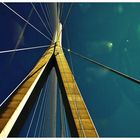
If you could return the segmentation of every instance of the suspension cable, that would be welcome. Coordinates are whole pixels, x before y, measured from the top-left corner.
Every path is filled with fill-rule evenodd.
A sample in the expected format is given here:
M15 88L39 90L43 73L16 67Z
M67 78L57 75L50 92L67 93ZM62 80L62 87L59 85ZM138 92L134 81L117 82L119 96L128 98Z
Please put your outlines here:
M5 6L11 11L25 22L28 24L34 29L47 39L50 41L52 41L52 40L38 29L28 21L15 11L6 4L2 2L3 5Z
M26 23L25 23L17 39L16 44L14 48L14 49L18 49L23 38L25 30L26 30L28 24ZM13 60L15 56L16 52L14 51L11 55L10 59L9 60L8 64L6 64L6 65L7 68L6 68L8 71L12 68L10 67ZM25 72L26 73L27 72L21 63L17 63L19 67L21 70L21 72ZM29 21L31 17L33 12L33 8L31 8L30 12L27 18L27 21Z
M44 86L42 89L42 95L43 93L42 97L42 101L40 107L40 111L39 109L38 114L39 114L36 122L36 125L34 133L34 137L36 137L37 136L37 132L39 125L42 120L40 119L42 115L41 116L42 113L45 100L45 95ZM41 136L39 135L38 135L39 138ZM38 134L39 134L39 133L38 132Z
M63 8L64 4L62 2L61 7L60 14L59 18L61 22L61 18L63 14Z
M71 52L74 56L75 55L83 59L95 64L103 68L108 70L109 71L110 71L118 75L120 75L120 76L125 78L129 80L138 84L140 84L140 80L137 79L128 75L121 72L112 68L98 62L94 60L80 54L69 49L67 49L63 47L65 51L66 49L67 52Z
M65 137L69 137L68 124L67 123L66 112L64 106L63 107L64 120L65 124L64 122L65 126L64 125L65 128Z
M2 54L14 52L18 52L22 51L33 50L38 49L45 48L51 45L44 45L42 46L30 47L26 48L14 49L8 50L0 51L0 54Z
M41 89L41 93L39 95L35 108L33 112L33 117L32 115L31 121L29 125L28 131L27 132L26 137L28 137L33 123L34 117L35 119L35 115L37 111L37 110L41 97L42 93L41 95L42 91Z
M46 111L48 104L48 88L49 78L48 76L46 83L44 85L44 92L46 96L45 97L45 101L43 109L42 119L40 120L42 120L41 123L39 130L39 135L42 137L46 137L46 133L45 133L47 130L46 125L47 127L46 123L47 121L45 120L49 117L47 116L48 110ZM45 131L42 131L43 130Z
M68 11L64 21L63 24L63 29L65 25L70 14L73 4L72 2L71 4Z
M38 132L39 130L38 135L39 137L43 137L42 136L44 137L46 135L43 135L43 131L41 130L44 130L44 120L46 116L45 117L46 107L47 101L46 103L47 99L47 89L48 79L46 83L45 82L43 89L44 87L44 92L45 96L44 99L43 110L42 108L43 111L42 112L40 124L39 128Z
M67 43L67 49L70 49L71 50L69 37L68 34L67 28L65 28L66 30L65 29ZM72 70L73 76L75 76L74 73L74 67L72 59L72 56L70 52L68 52L70 58L70 62Z
M71 4L68 11L64 21L63 24L62 28L59 32L58 34L58 38L59 38L61 33L64 28L66 23L71 11L73 4L72 2Z
M52 30L49 22L47 16L43 7L41 3L40 2L40 6L42 10L46 21L48 25L51 32L52 35L53 33L53 31Z
M61 137L64 137L65 136L64 125L64 119L63 106L62 95L60 94L62 94L60 90L61 89L58 89L59 93L60 109L60 129Z
M14 49L17 49L19 46L21 42L25 31L28 24L26 23L25 23L20 33L18 38ZM31 10L27 19L27 21L29 21L33 12L33 8L31 8ZM15 55L15 52L12 53L14 54L12 54L10 59L9 62L11 63Z
M50 26L52 30L53 33L54 31L54 29L53 29L51 17L50 10L47 4L43 5L45 6L45 8L48 18L49 23L51 23Z
M48 29L40 15L35 6L32 2L31 4L32 6L39 18L42 23L47 31L52 38L52 35Z

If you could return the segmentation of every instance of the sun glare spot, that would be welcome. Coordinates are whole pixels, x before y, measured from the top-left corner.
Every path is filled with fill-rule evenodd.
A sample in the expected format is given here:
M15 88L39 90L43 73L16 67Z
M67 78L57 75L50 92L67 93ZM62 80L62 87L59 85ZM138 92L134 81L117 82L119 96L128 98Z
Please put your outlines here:
M109 51L111 51L113 47L113 43L111 42L107 42L106 45Z

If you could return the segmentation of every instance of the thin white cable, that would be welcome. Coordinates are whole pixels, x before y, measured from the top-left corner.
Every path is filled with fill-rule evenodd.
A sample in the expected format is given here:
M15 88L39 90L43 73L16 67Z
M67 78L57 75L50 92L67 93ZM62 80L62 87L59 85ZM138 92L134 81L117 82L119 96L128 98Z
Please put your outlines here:
M33 25L24 18L19 14L11 8L6 4L2 2L3 5L5 6L16 15L19 17L28 24L42 35L47 39L50 41L53 41L43 33Z
M63 8L64 4L62 2L61 6L62 4L60 14L59 18L60 20L60 22L63 14Z
M33 121L37 110L40 99L42 94L41 95L42 91L42 89L40 94L39 95L39 99L38 97L37 103L35 107L31 121L27 132L26 137L28 137L30 132Z
M61 137L64 137L65 136L64 125L64 118L63 114L64 116L63 109L63 104L62 97L60 89L59 88L59 92L60 106L60 129Z
M66 35L67 45L67 51L68 49L71 50L69 37L68 34L67 28L65 28ZM72 56L69 50L68 54L69 52L70 62L72 70L73 76L75 76L74 71L74 67L72 59Z
M122 77L123 77L129 80L138 84L140 84L140 80L126 74L112 68L101 63L100 63L97 61L93 59L87 57L76 52L72 51L69 49L68 50L65 48L62 49L66 50L67 50L67 51L72 53L72 54L77 56L85 60L97 65L105 69L109 70L109 71L121 76Z
M47 85L48 81L47 81L44 86L43 89L44 87L44 93L46 96L44 98L45 102L44 100L43 108L43 112L41 118L41 120L39 128L38 136L42 137L43 135L44 137L43 132L42 130L45 130L43 129L44 127L44 120L46 116L45 115L46 109L45 104L46 106L47 94Z
M31 4L32 6L39 18L42 23L47 31L52 38L52 35L48 29L40 15L35 6L32 2Z
M58 35L58 39L60 35L65 26L66 23L71 11L73 4L72 2L71 4L68 11L64 21L63 24L63 28L59 31Z
M64 116L65 127L64 125L65 129L65 137L69 137L69 132L68 134L69 130L68 132L68 125L67 123L66 112L63 104Z
M41 106L39 112L39 114L37 120L35 129L34 136L34 137L38 136L36 134L37 134L37 130L39 125L39 122L43 120L40 120L42 111L43 109L44 103L45 101L45 93L43 88L41 93L44 94L43 96L42 94L43 98L42 96L43 100L41 103ZM38 134L39 138L40 136Z
M28 24L26 23L25 23L20 33L18 38L14 49L18 49L23 38L25 30L26 30ZM31 8L31 10L27 19L28 23L31 17L33 12L33 8ZM16 52L12 52L14 53L12 54L10 59L9 62L10 63L11 63L14 57Z
M50 10L47 4L45 4L45 9L48 17L49 23L52 23L50 25L53 32L52 20L51 19Z
M46 96L47 94L46 98L45 109L46 110L48 111L45 111L45 113L44 117L45 115L43 125L43 130L45 130L47 131L44 131L43 135L46 137L48 136L46 135L50 132L48 128L49 116L48 116L50 112L49 108L50 102L49 93L50 95L49 89L50 83L49 85L50 81L50 77L49 75L46 89Z
M40 2L40 6L42 10L46 20L50 30L53 35L53 31L52 30L49 22L47 16L43 7L41 3Z
M20 44L23 37L25 31L28 24L26 23L25 23L21 31L16 43L15 49L17 49L19 47L19 43ZM27 19L28 23L31 17L33 12L33 8L32 8Z
M10 53L13 52L17 52L31 50L38 49L45 48L51 45L44 45L42 46L31 47L25 48L16 49L8 50L0 51L0 54Z
M73 4L72 2L71 4L68 11L64 21L63 24L63 29L65 25L70 14Z

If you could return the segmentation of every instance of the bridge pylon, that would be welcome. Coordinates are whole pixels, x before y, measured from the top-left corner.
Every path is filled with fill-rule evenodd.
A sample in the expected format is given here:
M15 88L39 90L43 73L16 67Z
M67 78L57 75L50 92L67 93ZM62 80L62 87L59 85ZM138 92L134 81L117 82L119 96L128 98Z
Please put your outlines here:
M55 35L50 46L49 46L45 52L31 71L25 78L16 88L12 93L6 100L2 105L0 109L0 137L16 136L18 133L23 124L27 117L43 86L52 68L55 67L56 72L60 89L61 89L62 98L65 110L69 128L71 136L74 137L98 137L98 134L89 113L87 108L81 95L75 80L64 54L61 42L62 38L62 25L59 23L55 33Z

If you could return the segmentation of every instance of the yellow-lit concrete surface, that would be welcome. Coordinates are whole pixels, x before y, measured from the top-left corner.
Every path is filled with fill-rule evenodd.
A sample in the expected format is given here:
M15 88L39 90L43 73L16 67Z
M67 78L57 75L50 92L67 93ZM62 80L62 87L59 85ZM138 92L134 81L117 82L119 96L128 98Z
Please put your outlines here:
M77 132L78 130L78 137L98 137L98 134L94 125L90 117L87 109L84 102L82 97L77 86L73 76L66 59L64 55L63 51L58 42L57 45L55 49L55 54L56 60L61 77L63 85L65 89L65 93L68 101L68 105L69 105L71 110L73 119L76 126Z

